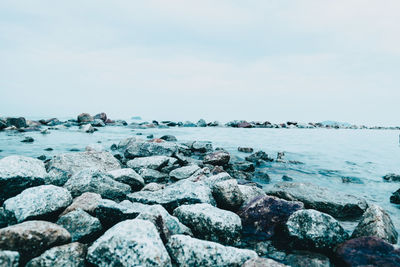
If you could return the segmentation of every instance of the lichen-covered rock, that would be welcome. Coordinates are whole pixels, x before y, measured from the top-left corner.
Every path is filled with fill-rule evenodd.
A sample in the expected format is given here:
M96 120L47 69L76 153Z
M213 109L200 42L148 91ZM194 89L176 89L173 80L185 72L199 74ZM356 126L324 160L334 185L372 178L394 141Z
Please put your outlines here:
M5 251L0 251L0 266L3 267L18 267L19 265L19 259L20 257L18 252L14 251L10 251L4 250Z
M93 244L88 250L87 260L91 263L97 266L171 266L171 260L160 238L155 226L151 222L143 220L134 219L121 222L111 228L102 236L97 240Z
M59 225L44 221L28 221L19 224L0 229L0 250L7 250L18 251L20 254L20 263L23 267L23 263L32 258L38 256L46 250L54 246L61 245L70 242L71 238L70 233Z
M159 171L145 168L139 171L139 173L144 180L146 184L153 183L164 183L168 181L169 179L169 177L167 173L163 173Z
M254 185L238 185L240 192L241 190L243 201L242 208L244 207L257 197L261 197L266 196L265 192L260 188Z
M237 211L240 207L244 201L242 193L239 188L237 181L238 180L233 179L229 180L223 181L217 183L213 185L212 190L213 197L216 201L218 207L229 210L233 211Z
M232 212L220 209L205 203L202 204L186 205L181 206L174 210L173 215L177 217L180 221L191 229L195 237L224 244L236 244L239 240L241 236L242 226L241 221L239 216Z
M178 150L178 146L174 143L168 142L160 142L162 143L150 142L137 141L135 142L131 142L127 147L124 152L124 156L129 159L139 157L162 156L166 156L170 157L175 154Z
M86 212L81 209L77 209L62 216L58 219L57 224L63 227L70 232L72 241L73 242L77 241L85 243L90 242L94 240L98 237L102 230L102 226L100 222L97 218L93 217Z
M201 240L184 235L173 235L170 239L167 245L167 248L173 261L177 263L178 266L207 266L211 267L215 266L224 267L239 267L245 262L250 259L257 258L257 254L253 251L244 249L240 249L226 246L213 242Z
M208 164L222 166L227 165L230 159L230 155L228 152L224 151L217 151L206 155L203 160L204 165L205 164Z
M281 267L287 267L287 265L283 264L280 263L272 259L264 258L253 258L255 259L251 259L245 262L241 267Z
M120 169L109 171L108 174L112 175L113 179L119 182L130 185L133 191L137 191L141 190L144 186L144 182L143 178L132 169L130 168L123 168L125 169Z
M200 167L196 165L191 165L187 166L175 169L170 172L169 175L172 179L179 180L185 179L188 178L201 168Z
M359 223L353 233L351 238L355 238L365 236L374 236L382 239L393 244L396 244L398 239L398 234L390 217L388 213L380 207L376 205L370 205L366 211L361 218Z
M4 204L4 210L14 216L17 222L22 222L26 220L39 219L51 219L71 204L72 200L70 192L64 188L51 185L43 185L26 189L16 196L5 201Z
M168 165L168 164L171 159L174 160L173 158L165 156L150 156L148 157L138 157L131 160L127 162L127 166L137 171L139 171L142 169L148 169L159 170L164 167Z
M116 181L109 174L99 171L96 169L86 169L81 171L74 174L67 182L63 187L70 191L73 197L77 197L86 192L98 193L104 198L116 200L123 200L127 194L131 192L131 188L127 185Z
M95 210L102 199L100 194L88 192L86 192L81 195L73 200L73 203L64 210L60 216L62 216L68 213L77 209L81 209L87 212L92 215L95 214Z
M269 195L273 195L291 201L299 201L303 202L306 208L319 210L320 211L331 215L337 218L349 219L354 218L359 218L369 206L364 199L338 192L332 192L325 188L314 185L310 183L283 182L274 185L274 187L266 192Z
M43 162L37 159L32 158L23 156L8 156L0 159L0 205L7 199L16 195L20 193L27 188L44 184L47 175L45 167Z
M27 263L26 267L54 267L58 266L79 267L86 267L85 261L87 250L86 245L80 243L74 242L76 243L72 243L60 246L54 247L46 251L38 257L31 260Z
M328 250L332 250L337 245L344 242L348 239L348 235L339 223L331 216L315 210L300 210L293 213L288 219L286 223L286 229L289 237L294 240L295 246L307 249Z

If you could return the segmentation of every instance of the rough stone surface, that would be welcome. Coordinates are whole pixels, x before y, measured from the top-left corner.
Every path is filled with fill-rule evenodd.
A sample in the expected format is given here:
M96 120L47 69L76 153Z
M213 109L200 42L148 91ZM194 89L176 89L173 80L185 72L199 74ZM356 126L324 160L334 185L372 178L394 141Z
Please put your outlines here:
M352 218L360 218L366 209L367 209L368 205L364 199L338 192L332 192L325 188L308 183L283 182L275 185L271 190L267 191L267 194L276 196L285 199L299 201L303 202L306 208L315 209L325 213L327 213L337 218L349 219Z
M152 183L147 184L142 190L143 191L157 191L165 188L165 185L160 184L152 182Z
M287 255L285 259L285 263L290 266L293 267L330 267L332 266L330 261L328 257L322 254L305 251L294 251L294 253Z
M248 260L253 258L257 258L257 254L253 251L244 249L240 249L226 246L213 242L201 240L184 235L173 235L167 245L167 248L173 261L176 262L178 266L207 266L211 267L215 266L224 267L238 267Z
M293 213L286 222L287 232L290 238L294 240L296 246L307 249L330 250L340 243L342 243L348 239L348 235L338 222L330 215L314 210L300 210Z
M70 242L71 237L69 232L56 224L44 221L28 221L19 224L0 229L0 250L7 250L18 251L20 254L21 263L25 262L30 259L39 255L49 248Z
M4 250L6 251L0 251L0 266L3 267L18 267L19 265L19 259L20 257L18 252L14 251L10 251Z
M175 154L178 150L178 146L175 143L167 142L158 143L154 142L146 142L139 141L135 142L131 142L124 152L125 157L129 159L131 159L137 157L161 156L166 156L170 157Z
M186 205L181 206L174 210L173 215L177 217L182 223L190 227L195 237L224 244L234 244L238 242L241 236L242 224L239 216L232 212L220 209L205 203L202 204Z
M241 267L285 267L288 265L282 264L272 259L262 258L254 258L256 259L251 259L245 262Z
M179 180L185 179L188 178L201 168L200 167L196 165L190 165L184 167L178 168L170 172L169 175L172 179Z
M192 151L201 153L205 153L209 152L213 150L212 143L208 141L196 141L192 143L191 148Z
M89 247L87 259L89 262L98 266L171 266L171 260L160 238L155 226L151 222L143 220L134 219L121 222L111 228L102 236Z
M120 169L109 171L108 174L112 175L113 179L119 182L130 185L133 191L137 191L141 190L144 186L144 182L143 178L132 169L128 168L123 168L125 169Z
M250 203L251 201L257 197L264 196L266 195L264 191L260 188L254 185L238 185L239 189L242 193L243 201L244 199L242 206L243 207Z
M393 244L396 244L398 239L398 234L390 217L388 213L380 207L376 205L370 205L366 211L361 218L359 223L353 233L351 238L355 238L365 236L374 236L382 239Z
M145 168L140 170L139 173L144 180L146 184L151 183L162 183L167 182L169 178L168 174L155 170Z
M78 267L86 267L85 261L87 250L86 245L80 243L74 242L76 243L72 243L60 246L54 247L46 251L41 255L31 260L27 263L26 267L55 267L59 266Z
M71 194L64 188L51 185L43 185L26 189L16 196L5 201L4 204L4 210L14 216L17 222L21 222L26 220L39 219L51 219L64 209L71 204L72 200Z
M5 200L18 194L27 188L44 184L47 175L45 167L43 162L37 159L32 158L23 156L8 156L0 159L0 205Z
M93 133L95 131L95 127L94 129L91 124L84 124L86 125L82 125L79 127L80 131L87 133Z
M164 167L167 166L171 158L166 156L149 156L147 157L140 157L134 158L134 159L127 162L127 166L137 171L141 170L142 169L148 169L159 170Z
M222 166L228 164L228 163L230 159L230 155L228 152L224 151L217 151L206 155L203 160L204 165L205 164L208 164Z
M243 203L244 199L242 193L239 188L237 181L234 179L223 181L217 183L213 185L212 190L213 197L216 201L218 207L229 210L234 211L238 210Z
M88 192L86 192L81 195L73 200L73 203L64 210L60 216L67 214L69 212L73 211L77 209L81 209L89 213L90 214L95 214L95 210L102 199L100 194Z

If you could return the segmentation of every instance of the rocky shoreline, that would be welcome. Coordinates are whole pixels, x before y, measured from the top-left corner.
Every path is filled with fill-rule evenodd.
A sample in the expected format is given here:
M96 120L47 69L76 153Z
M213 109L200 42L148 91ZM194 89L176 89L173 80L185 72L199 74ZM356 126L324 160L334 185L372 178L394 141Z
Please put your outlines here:
M45 161L23 156L10 156L0 159L0 266L263 266L400 266L400 250L397 246L398 234L388 213L382 208L359 197L341 193L308 183L292 182L290 176L267 190L253 180L268 180L269 176L262 168L270 161L284 161L282 153L273 158L262 151L255 151L248 147L239 147L238 151L247 156L243 159L238 159L222 148L214 148L212 143L203 141L181 142L174 136L167 135L146 140L136 136L125 139L111 146L110 151L99 151L88 146L87 151L59 154ZM36 125L21 119L5 120L8 130L30 130L34 128L45 132L56 128L82 125L85 131L108 125L124 125L128 127L175 127L167 123L128 125L122 121L112 121L103 113L92 117L88 114L81 114L76 121L60 122L55 119L40 122ZM356 222L357 227L350 233L341 226L344 221ZM400 181L397 174L389 174L382 178L388 182ZM400 198L400 188L390 199L395 204Z

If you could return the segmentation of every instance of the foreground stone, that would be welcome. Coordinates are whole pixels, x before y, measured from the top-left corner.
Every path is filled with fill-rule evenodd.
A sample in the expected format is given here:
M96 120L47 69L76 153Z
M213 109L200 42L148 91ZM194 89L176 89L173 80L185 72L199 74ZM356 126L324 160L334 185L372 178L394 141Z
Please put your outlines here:
M46 251L41 255L31 260L27 263L26 267L53 267L57 266L80 267L85 267L85 261L87 249L86 245L80 243L74 242L76 243L72 243L52 248Z
M201 240L184 235L173 235L167 245L167 248L173 261L177 263L178 266L207 266L211 267L216 266L225 267L236 266L238 267L248 260L253 258L257 258L257 255L254 251L225 246L213 242Z
M196 165L190 165L184 167L178 168L170 172L169 175L172 179L176 180L180 180L188 178L201 168L200 167Z
M303 202L306 208L318 210L322 212L327 213L337 218L348 219L359 218L364 212L367 209L368 205L364 199L338 192L332 192L325 188L308 183L283 182L275 185L272 189L267 192L268 195L273 195L291 201L299 201Z
M294 242L296 246L307 249L328 250L332 250L337 245L348 239L348 235L338 222L332 216L313 210L300 210L293 213L288 219L286 223L287 232L289 236Z
M143 178L132 169L128 168L123 168L125 169L120 169L109 171L108 174L112 175L113 179L119 182L130 185L133 191L137 191L141 190L144 186L144 182Z
M69 232L56 224L44 221L28 221L19 224L0 229L0 250L7 250L18 251L20 255L21 264L34 257L38 256L46 250L54 246L61 245L70 242L71 237Z
M140 170L139 173L144 180L146 184L153 183L163 183L168 181L169 179L169 178L168 174L155 170L145 168Z
M370 205L366 211L361 218L359 223L353 233L352 238L367 236L374 236L382 239L393 244L396 244L398 239L398 234L390 217L388 213L380 207L376 205Z
M181 206L174 210L174 215L184 224L190 227L195 237L224 244L234 244L238 242L241 236L242 225L239 216L232 212L220 209L204 203L203 204L185 205Z
M90 214L94 214L97 207L99 203L102 199L100 194L95 193L87 192L74 199L72 204L66 208L60 216L67 214L69 212L73 211L77 209L81 209L89 213Z
M51 185L42 185L24 190L18 195L5 201L4 204L4 210L15 217L17 222L22 222L26 220L37 219L45 219L50 220L64 209L71 204L72 200L71 194L64 188Z
M93 244L88 250L87 260L91 263L97 266L171 266L171 260L160 238L155 226L151 222L142 220L135 219L121 222L109 229L106 233L93 243Z
M33 158L21 156L8 156L0 159L0 205L7 199L16 195L20 193L27 188L44 184L47 175L46 170L42 161Z
M5 250L6 251L0 251L0 266L3 267L18 267L19 265L19 259L20 257L18 252L13 251L9 251Z
M221 208L233 211L237 211L244 202L243 195L238 186L237 180L233 179L229 180L223 181L213 184L212 190L213 196L217 203L217 206Z
M242 208L249 204L249 203L257 197L264 196L266 196L265 192L260 188L254 185L238 185L239 189L240 190L242 194L243 200Z

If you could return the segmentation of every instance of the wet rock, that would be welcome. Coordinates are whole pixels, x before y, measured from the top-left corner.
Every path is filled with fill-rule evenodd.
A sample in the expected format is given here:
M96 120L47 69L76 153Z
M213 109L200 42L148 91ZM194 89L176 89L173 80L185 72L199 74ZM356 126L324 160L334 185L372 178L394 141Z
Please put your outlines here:
M283 182L284 181L290 182L293 181L293 178L290 177L286 175L283 175L282 178Z
M0 159L0 205L5 200L18 194L27 188L44 184L47 174L43 162L39 160L33 158L21 156L8 156Z
M332 250L337 245L344 242L348 239L348 235L338 222L330 215L314 210L300 210L293 213L288 219L286 223L287 232L289 237L294 240L296 246L307 249L328 250Z
M175 136L171 135L165 135L161 137L160 138L160 139L171 142L173 142L177 141L177 138Z
M19 259L20 257L18 252L14 251L10 251L4 250L6 251L0 251L0 266L5 267L18 267L19 265Z
M187 166L175 169L169 173L169 175L172 179L179 180L185 179L190 177L192 175L197 171L200 170L200 167L196 165L191 165Z
M97 127L105 127L106 125L102 120L98 119L94 119L93 123L92 121L91 124L92 126Z
M104 122L106 122L108 118L107 117L106 113L102 112L102 113L97 114L92 118L97 119L99 119L103 121Z
M215 200L216 200L217 206L223 209L234 211L238 210L243 203L244 199L242 193L239 188L237 181L238 180L232 179L231 180L223 181L217 183L213 185L212 189L212 193Z
M396 204L400 204L400 189L397 190L397 191L392 194L390 198L390 202Z
M167 182L169 178L168 174L160 172L160 171L144 168L139 171L139 173L144 180L144 181L146 184L153 183L162 183Z
M374 236L382 239L393 244L396 244L398 239L398 234L391 219L389 215L385 210L380 207L376 205L370 205L361 218L359 223L353 233L352 238L367 236Z
M358 238L349 240L338 246L336 250L336 256L340 261L339 266L347 266L351 267L360 266L399 266L400 260L400 249L396 249L390 244L376 237L362 237Z
M78 115L77 118L78 123L85 123L92 122L94 119L90 114L86 113L82 113Z
M253 148L247 147L238 147L238 151L240 152L247 153L253 153L254 149L253 151Z
M38 256L46 250L54 246L61 245L70 242L71 237L68 231L56 224L44 221L28 221L19 224L0 229L0 250L7 250L18 251L20 254L20 261L21 267L28 260L34 257Z
M60 246L54 247L46 251L41 255L31 260L27 263L26 267L53 267L58 266L81 267L86 267L85 261L87 250L86 245L80 243L74 242L76 243L72 243Z
M254 173L253 178L264 182L269 183L270 181L270 179L269 174L268 174L266 169L257 169Z
M266 162L273 161L273 159L269 158L267 154L266 153L262 151L258 151L245 158L246 160L255 164L258 165L264 161Z
M142 191L129 194L127 198L133 202L140 202L140 203L153 205L156 204L160 204L170 212L174 210L177 206L183 205L201 203L207 203L215 205L215 201L212 196L210 188L203 183L199 182L194 182L183 180L168 186L161 190L152 192L153 191Z
M194 141L191 146L191 150L194 152L205 153L209 152L213 150L212 143L208 141Z
M331 267L332 265L328 257L324 255L307 251L293 251L295 252L288 255L287 255L285 259L285 263L293 267Z
M27 123L25 118L21 117L17 117L19 118L7 118L6 121L7 127L14 126L17 128L23 128L27 127Z
M42 185L35 187L26 189L16 196L5 201L3 206L5 211L13 215L16 219L18 223L26 220L39 219L45 219L50 220L72 203L72 199L71 194L64 188L51 185Z
M253 251L244 249L240 249L226 246L213 242L201 240L184 235L173 235L167 245L167 248L173 261L177 263L178 266L219 266L221 267L240 266L249 259L257 258L257 254Z
M91 264L98 266L171 266L171 260L160 238L155 226L151 222L143 220L134 219L121 222L111 228L102 236L89 247L87 259Z
M165 185L160 184L152 182L152 183L147 184L142 190L143 191L157 191L165 188Z
M279 183L266 192L267 194L276 196L287 200L303 202L306 208L315 209L329 214L337 218L350 219L355 218L359 218L364 212L367 209L368 205L364 199L338 192L332 192L325 188L308 183L293 183L287 182L285 183Z
M130 146L137 142L142 142L144 141L139 138L134 136L122 140L118 143L117 148L122 151L124 151Z
M125 199L126 195L131 192L131 188L127 185L116 181L109 174L99 171L95 169L87 169L76 173L68 180L64 187L70 191L73 197L77 197L86 192L98 193L104 198L116 200L121 200Z
M246 206L248 204L254 199L261 196L262 197L266 195L264 191L260 188L254 185L239 185L241 184L238 185L240 192L241 190L243 200L242 207Z
M262 258L253 258L255 259L251 259L245 262L241 267L261 267L265 266L272 267L287 267L287 265L282 264L272 259Z
M394 173L391 173L387 174L384 176L383 177L384 180L390 182L399 182L400 180L400 175Z
M206 155L203 160L204 165L205 164L208 164L222 166L228 164L228 163L230 159L230 155L228 152L224 151L218 151Z
M128 168L123 168L125 169L121 169L113 170L108 172L113 178L113 179L117 181L125 184L130 185L133 191L137 191L141 190L144 186L144 179L132 169Z
M42 156L40 156L36 158L42 161L45 161L46 160L46 156L44 155L40 155Z
M181 206L175 209L173 215L177 217L180 221L191 229L195 237L224 244L234 244L238 242L241 235L242 225L239 216L232 212L224 210L211 206L210 204L202 203L203 204L185 205Z
M170 157L176 153L178 149L178 147L175 143L169 142L155 143L157 142L132 142L127 148L124 153L125 157L129 159L140 157L161 156L165 156Z
M86 124L82 125L79 127L80 131L87 133L93 133L95 131L95 127L94 129L91 124Z
M254 172L255 170L254 164L249 162L243 161L239 161L234 163L229 167L233 170L237 171L250 172Z
M288 201L270 196L266 196L262 197L258 197L254 199L238 213L242 220L243 226L247 231L265 235L266 238L270 238L274 235L276 230L283 228L289 217L296 211L303 209L304 205L300 202Z
M31 137L27 136L20 142L27 143L33 143L34 141L35 140Z
M64 210L60 216L62 216L70 212L74 211L78 209L82 209L82 210L87 212L90 214L95 214L95 210L102 199L100 194L88 192L86 192L81 195L73 200L73 203Z
M164 167L168 165L169 161L173 158L165 156L164 156L151 156L147 157L138 157L134 159L127 162L127 166L137 171L139 171L142 169L148 169L159 170Z

